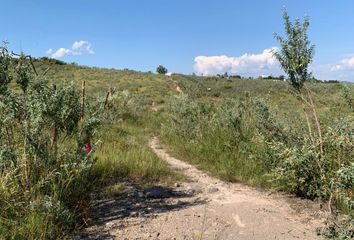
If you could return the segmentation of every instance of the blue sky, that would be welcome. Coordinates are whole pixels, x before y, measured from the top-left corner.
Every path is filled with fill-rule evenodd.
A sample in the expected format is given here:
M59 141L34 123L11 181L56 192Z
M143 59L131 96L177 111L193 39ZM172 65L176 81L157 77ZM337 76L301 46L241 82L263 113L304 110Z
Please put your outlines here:
M1 0L0 40L9 40L11 49L18 51L22 50L34 56L51 56L66 61L86 65L103 67L126 68L145 71L154 71L159 64L166 66L171 72L207 74L214 74L227 71L235 74L246 75L280 74L279 66L272 58L270 49L278 45L273 36L274 32L283 33L282 10L285 6L292 18L301 18L309 14L311 21L309 35L311 42L316 45L316 54L311 69L317 78L354 81L354 16L354 1L347 0L337 1L325 0L321 1L309 0L292 1L280 0L269 1L259 0L238 1L224 0L151 0L147 1L141 0L117 1L109 0L43 1L37 0Z

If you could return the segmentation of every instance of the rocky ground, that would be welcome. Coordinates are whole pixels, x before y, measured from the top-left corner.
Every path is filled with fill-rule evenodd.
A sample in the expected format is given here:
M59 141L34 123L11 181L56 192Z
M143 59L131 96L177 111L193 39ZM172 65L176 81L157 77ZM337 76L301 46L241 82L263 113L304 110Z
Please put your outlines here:
M177 183L172 187L161 186L157 185L144 187L141 183L133 182L125 182L124 190L118 196L112 197L97 193L93 208L94 213L91 225L76 237L76 239L161 239L203 239L207 240L214 239L226 240L245 239L317 239L315 228L321 225L322 218L326 213L322 211L320 203L299 199L289 195L256 189L240 184L226 183L210 176L191 165L172 157L160 146L157 138L152 138L149 143L152 150L160 157L165 160L177 171L181 171L190 178L190 182Z

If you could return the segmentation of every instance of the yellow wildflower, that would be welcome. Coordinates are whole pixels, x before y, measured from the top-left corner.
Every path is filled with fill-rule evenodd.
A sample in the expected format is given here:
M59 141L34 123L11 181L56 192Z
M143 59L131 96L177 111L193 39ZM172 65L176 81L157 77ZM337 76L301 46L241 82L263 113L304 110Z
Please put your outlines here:
M349 197L354 197L354 194L352 190L350 188L347 192Z

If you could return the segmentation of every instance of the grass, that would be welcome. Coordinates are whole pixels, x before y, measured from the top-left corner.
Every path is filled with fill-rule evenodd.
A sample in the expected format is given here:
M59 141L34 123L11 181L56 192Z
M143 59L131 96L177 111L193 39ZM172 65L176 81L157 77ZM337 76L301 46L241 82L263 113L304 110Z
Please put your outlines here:
M160 122L158 115L145 110L138 119L133 119L123 120L119 118L112 123L103 126L98 137L102 141L95 154L98 160L94 167L93 172L94 175L100 176L101 181L108 181L115 178L150 179L165 181L169 179L179 179L181 176L172 173L168 168L164 161L158 158L148 147L148 137L158 131ZM48 59L38 59L34 62L38 72L44 72L49 69L44 77L53 83L60 84L71 80L80 89L81 83L85 79L87 95L92 99L98 98L104 100L105 94L110 87L115 88L117 92L128 91L144 100L146 106L154 104L162 104L174 94L173 84L170 77L163 75L141 72L130 70L121 70L102 68L79 66L75 64L66 64L56 61Z
M264 175L265 171L259 166L259 162L252 156L239 153L231 153L227 151L220 145L216 144L213 138L205 137L203 144L192 144L186 143L185 139L178 138L175 136L171 136L167 135L162 137L163 142L173 155L180 159L187 161L197 166L201 169L225 181L232 182L240 182L259 187L269 187L269 184L265 181L266 179Z
M177 81L183 92L201 101L206 101L221 102L227 99L241 99L249 96L254 97L260 97L268 100L278 112L291 118L295 118L302 111L302 107L298 100L289 92L289 84L285 82L277 80L253 79L248 79L208 77L201 77L176 74L172 78ZM339 117L346 117L350 111L348 106L343 99L343 83L308 83L309 87L313 94L314 101L321 117L321 121L325 123ZM352 95L354 95L354 84L348 84ZM289 111L289 109L296 110L294 115L294 111Z
M79 66L72 64L59 64L49 63L45 60L36 61L36 66L42 71L50 66L47 78L54 82L62 82L66 80L73 80L79 87L82 80L86 80L88 94L94 95L101 94L101 99L109 87L116 87L118 91L128 90L137 95L147 99L146 105L167 103L175 93L171 79L176 81L183 91L198 102L222 104L230 99L241 100L250 97L260 97L266 99L280 116L286 118L290 123L295 125L304 120L302 105L289 92L287 83L277 80L226 78L210 77L203 77L175 74L170 77L156 74L139 72L130 70L120 70ZM125 176L135 178L163 178L164 173L160 174L148 166L157 164L155 168L164 169L163 164L159 164L147 147L147 135L161 133L159 123L166 121L166 116L154 115L144 112L145 117L138 123L122 121L104 127L100 137L104 141L97 154L98 160L95 170L110 175ZM258 165L254 159L257 155L252 156L243 154L241 150L237 155L227 153L224 149L222 136L216 132L210 132L202 145L195 146L191 144L185 144L185 140L174 136L164 137L165 144L177 155L200 165L204 169L212 172L225 180L234 181L241 181L263 186L265 182ZM338 83L327 84L323 83L310 83L309 87L312 92L321 123L325 125L331 123L335 119L347 116L350 112L348 105L343 101L342 92L342 84ZM256 139L254 144L259 144L262 152L262 139ZM354 94L354 85L349 85L351 93ZM214 139L219 139L216 145ZM237 161L233 160L237 156Z
M121 189L115 185L126 179L142 180L169 184L172 181L183 179L182 175L172 172L164 161L158 158L149 148L147 142L152 132L157 126L156 118L146 108L145 104L160 103L172 92L171 81L168 77L132 71L121 71L83 67L74 65L58 64L53 61L38 61L34 62L40 75L49 64L52 68L45 77L49 83L30 78L31 74L16 75L9 88L3 88L0 97L2 122L0 130L5 137L0 139L0 207L4 210L0 215L0 239L61 239L67 233L81 225L88 211L90 193L94 187L99 188L108 186L107 190L112 194L118 194ZM82 79L86 81L85 119L80 122L82 108L80 104L80 93L66 83L72 81L79 91ZM117 99L109 100L111 116L107 116L103 111L103 101L109 87L116 88ZM86 140L91 138L97 150L87 156L85 149ZM23 83L29 79L32 80L27 92L21 90L15 81ZM103 122L103 127L96 138L93 134L99 122ZM17 108L12 106L20 106L21 111L17 112ZM102 144L96 143L97 138L101 140ZM16 96L16 101L8 96ZM5 73L13 74L12 69ZM99 81L100 76L104 79Z
M173 94L171 82L168 76L130 70L121 70L102 68L80 66L73 64L55 64L46 60L37 60L35 63L38 72L45 72L45 70L49 68L47 74L45 75L47 79L56 84L65 82L66 81L73 81L79 89L81 86L81 81L85 80L87 85L87 92L90 94L95 94L99 93L103 95L110 87L114 87L119 91L128 90L133 93L137 94L146 98L150 102L162 103L167 98Z
M86 81L88 93L92 95L101 94L101 99L109 87L115 87L120 91L127 90L146 99L146 104L158 103L166 103L175 94L171 80L175 80L184 92L200 102L211 102L221 105L229 99L243 99L249 97L262 97L271 103L273 109L280 115L294 124L299 123L298 119L304 120L301 104L289 92L287 83L277 80L202 77L177 74L172 75L172 79L166 76L129 70L120 70L100 68L93 68L68 64L63 65L50 63L44 60L35 62L40 72L50 66L47 78L59 83L68 80L73 80L79 87L82 80ZM154 115L144 113L146 119L141 119L139 123L116 122L109 126L104 127L100 137L104 141L97 154L98 162L95 171L107 172L106 174L136 178L159 178L154 169L148 168L155 161L152 153L147 148L147 135L161 133L159 124L165 121L164 116ZM223 136L212 136L215 132L205 139L203 146L188 146L185 141L175 137L165 138L165 144L177 155L194 163L226 180L233 181L241 181L263 186L265 182L257 163L251 159L258 157L241 154L236 156L239 158L235 162L235 154L225 153L222 141ZM343 100L342 93L342 84L336 83L327 84L323 83L310 83L309 87L313 93L313 97L322 123L326 124L331 122L335 119L347 116L351 110ZM354 95L354 85L349 85L351 91ZM214 139L219 139L220 145L215 145ZM157 164L156 168L163 169L162 165ZM145 156L146 160L140 160Z
M303 107L289 92L287 84L280 81L253 79L233 79L210 77L199 77L176 74L171 77L128 70L120 70L79 66L75 64L64 64L49 60L35 60L38 73L50 67L45 77L53 84L61 85L70 80L80 89L82 80L86 81L88 100L98 99L103 100L107 91L111 87L116 88L118 92L128 91L144 100L135 103L144 104L144 108L133 108L123 111L123 116L118 116L104 123L97 137L101 141L94 154L97 159L91 171L91 179L97 187L104 187L107 194L113 196L119 195L124 188L121 182L125 179L143 180L164 183L183 180L183 176L170 170L165 162L157 157L148 147L148 139L153 135L159 135L168 149L174 154L227 181L240 182L262 187L269 187L268 176L272 154L268 145L269 139L254 130L257 123L252 109L250 115L241 116L239 103L248 99L261 98L268 100L278 119L286 119L287 129L280 129L288 134L293 129L301 129L301 123L304 122ZM309 83L319 115L320 121L324 126L332 124L334 120L350 115L350 109L343 100L341 84ZM43 232L54 231L48 235L62 237L61 226L57 226L54 220L60 213L54 213L49 218L38 212L33 212L25 217L25 221L17 230L22 237L31 232L31 237L39 239L44 238ZM173 120L169 106L175 93L173 81L176 81L181 88L189 97L184 106L187 110ZM238 117L242 119L241 131L228 123ZM155 113L148 108L154 103L166 107ZM181 121L180 130L171 128L177 123ZM132 102L127 98L120 107ZM349 85L351 94L354 94L354 85ZM234 115L227 120L221 120L227 118L229 113ZM1 187L7 191L11 185ZM229 112L222 109L229 106ZM130 115L129 110L137 111ZM276 123L270 127L277 127Z
M172 152L176 156L197 165L202 169L224 180L234 182L242 182L256 186L265 187L267 183L264 176L265 171L259 159L265 151L265 143L262 138L253 131L255 122L250 115L240 116L242 119L242 132L238 132L238 127L231 124L229 114L236 113L241 106L234 102L225 101L225 104L199 102L184 96L172 101L172 105L167 106L166 112L164 118L164 127L161 132L160 136L164 143ZM223 109L228 109L226 115Z
M344 88L342 84L329 84L311 83L307 84L315 103L315 107L321 127L322 138L318 135L315 115L313 115L313 108L304 106L301 101L287 91L287 86L284 82L264 80L206 78L177 75L175 79L182 87L183 91L190 96L184 95L171 99L167 105L163 119L165 126L161 132L161 137L174 154L227 181L241 182L260 187L273 188L293 193L299 196L312 199L319 198L325 201L332 199L332 204L337 210L353 219L354 200L352 193L354 189L352 166L354 162L352 151L353 143L354 116L348 100L344 95ZM348 86L351 96L354 92L353 84ZM308 124L305 117L304 108L309 118ZM312 128L312 132L308 130L308 125Z
M107 125L103 127L98 138L103 140L95 155L98 159L93 169L93 174L99 176L101 182L111 182L118 179L134 179L139 180L144 179L165 182L170 182L182 179L182 175L175 173L168 168L166 162L156 156L148 146L148 142L149 138L152 134L152 128L147 124L152 122L148 120L151 113L146 113L143 117L137 121L118 121L112 124Z

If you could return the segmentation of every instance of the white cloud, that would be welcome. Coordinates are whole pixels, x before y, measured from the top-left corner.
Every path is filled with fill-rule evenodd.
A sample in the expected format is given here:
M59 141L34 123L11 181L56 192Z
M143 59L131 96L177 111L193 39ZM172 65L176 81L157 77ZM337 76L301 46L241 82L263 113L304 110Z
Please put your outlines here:
M336 63L320 64L313 64L310 68L310 69L315 77L322 80L332 80L349 81L354 82L354 56L350 57L348 57L341 60Z
M51 48L47 50L46 53L46 54L50 55L49 54L53 53L53 48L52 50Z
M84 41L83 40L79 41L75 41L72 46L72 50L74 51L81 52L86 52L90 54L94 54L94 52L92 48L90 43L88 41Z
M354 70L354 56L348 58L344 58L344 59L340 61L341 62L337 64L333 66L332 66L331 70L333 71L342 70L352 70L350 69Z
M311 70L316 78L323 80L332 80L349 81L354 82L354 56L350 57L348 57L344 58L336 63L320 64L314 64L311 66Z
M71 50L70 49L60 48L50 56L53 58L60 58L66 55L70 55L71 54Z
M53 49L48 49L46 53L51 55L52 58L59 58L63 57L67 55L71 55L75 56L85 54L83 53L94 54L94 50L92 48L91 43L90 43L87 41L79 40L81 41L75 41L72 45L71 49L64 48L60 48L54 52L53 53Z
M260 54L244 54L240 56L232 57L223 55L217 56L198 56L193 60L195 61L194 68L195 72L199 75L211 75L222 74L226 72L233 74L236 74L244 76L259 76L280 75L285 73L280 69L280 65L273 55L273 51L278 50L274 47L263 50ZM315 77L322 80L332 80L349 81L354 82L354 55L341 59L336 63L318 64L314 63L309 66L309 71L312 72Z
M224 55L218 56L198 56L194 59L195 63L194 68L197 74L210 75L221 74L226 72L243 75L254 76L265 75L278 74L282 73L280 69L279 65L272 53L277 50L274 46L273 48L265 49L262 53L258 54L247 54L247 53L237 57L229 57Z

